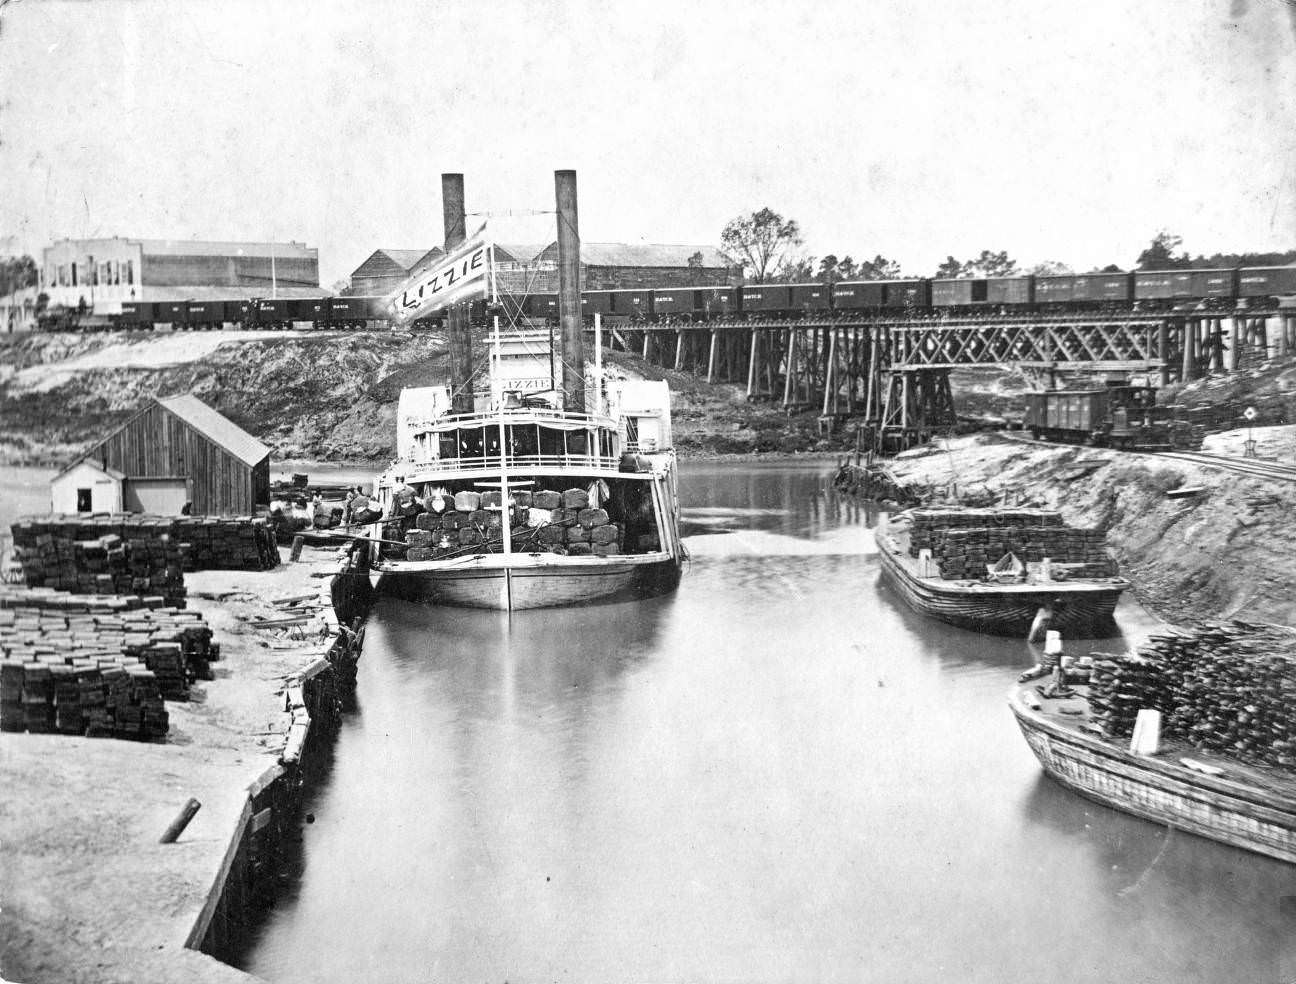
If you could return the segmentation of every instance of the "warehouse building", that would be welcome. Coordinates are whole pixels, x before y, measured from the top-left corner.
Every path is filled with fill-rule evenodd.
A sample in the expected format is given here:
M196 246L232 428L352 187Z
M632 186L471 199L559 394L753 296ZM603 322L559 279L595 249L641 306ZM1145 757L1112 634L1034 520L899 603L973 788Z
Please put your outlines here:
M741 268L728 264L720 252L709 246L588 243L581 243L581 288L587 290L645 287L717 286L741 282ZM550 293L558 291L557 240L544 244L493 244L494 266L500 289L518 293ZM352 275L348 294L374 296L392 293L413 273L444 253L437 248L429 251L380 249L375 251Z
M178 294L189 296L192 288L238 288L241 294L258 296L284 290L319 287L318 250L297 242L275 243L134 239L114 237L90 239L64 239L44 249L41 270L41 288L49 297L50 306L73 308L83 306L99 314L120 314L122 301L167 300Z
M177 515L188 502L197 515L253 515L256 505L270 503L269 448L192 395L156 399L57 475L50 484L54 512L124 511Z
M429 264L445 253L438 246L431 249L413 250L391 249L377 249L351 274L349 287L343 294L354 296L380 296L392 293L406 281L413 272Z

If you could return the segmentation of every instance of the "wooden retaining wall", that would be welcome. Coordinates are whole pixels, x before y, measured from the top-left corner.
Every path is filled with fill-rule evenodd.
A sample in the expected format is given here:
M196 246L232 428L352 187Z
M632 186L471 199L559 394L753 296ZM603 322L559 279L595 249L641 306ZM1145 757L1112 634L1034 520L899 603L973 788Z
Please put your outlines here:
M333 607L324 607L329 636L318 657L287 683L284 702L291 719L279 761L248 786L246 800L215 882L185 944L224 961L238 950L276 895L282 863L290 843L299 837L298 824L310 769L337 733L345 701L354 693L357 663L363 647L363 620L368 611L367 578L359 577L357 555L367 556L367 551L357 550L340 563L339 570L327 581L323 592L330 601L341 595L341 611L350 617L348 624Z

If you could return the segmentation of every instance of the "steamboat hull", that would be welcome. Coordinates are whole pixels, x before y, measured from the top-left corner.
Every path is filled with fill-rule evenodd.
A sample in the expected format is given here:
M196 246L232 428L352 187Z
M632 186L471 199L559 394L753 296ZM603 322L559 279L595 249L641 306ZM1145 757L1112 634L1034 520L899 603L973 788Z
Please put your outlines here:
M1111 583L1059 582L1046 586L943 583L939 578L919 577L899 555L896 548L879 537L879 553L883 571L908 605L919 613L959 627L989 634L1023 637L1029 632L1041 608L1052 609L1048 627L1073 637L1100 638L1115 634L1114 610L1126 583L1116 578Z
M679 584L681 568L677 560L667 555L642 557L542 559L537 562L528 554L506 561L498 555L449 566L394 564L380 573L378 592L407 600L462 607L501 610L519 610L578 605L624 597L646 597L675 589Z
M1046 774L1062 785L1096 802L1162 824L1279 860L1296 864L1296 798L1197 772L1173 762L1133 754L1051 720L1026 705L1017 689L1010 700L1011 709L1027 742Z

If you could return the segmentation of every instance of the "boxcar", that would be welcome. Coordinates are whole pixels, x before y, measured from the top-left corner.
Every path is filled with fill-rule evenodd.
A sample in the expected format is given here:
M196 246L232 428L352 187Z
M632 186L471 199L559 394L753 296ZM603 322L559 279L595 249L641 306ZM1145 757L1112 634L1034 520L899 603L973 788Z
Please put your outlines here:
M833 285L831 295L834 309L840 311L863 310L879 308L883 306L885 301L885 283L880 281L862 281L858 282L844 281Z
M790 309L790 287L785 284L759 284L742 286L741 291L741 309L746 314L786 311Z
M707 287L699 290L699 296L701 303L701 308L708 317L729 317L741 311L741 291L736 287Z
M1246 297L1268 297L1296 294L1296 265L1278 267L1245 268L1238 271L1238 295Z
M1145 300L1185 298L1194 296L1193 271L1149 271L1134 274L1134 295L1137 300Z
M1074 295L1074 283L1076 278L1072 275L1036 276L1034 283L1034 298L1036 304L1067 303L1072 302Z
M523 309L526 315L532 318L543 318L556 320L559 316L559 308L558 293L537 293L526 296Z
M986 280L986 300L993 304L1017 304L1028 305L1034 303L1034 277L1029 275L1020 277L990 278Z
M160 320L157 316L158 305L154 302L142 301L122 301L119 324L131 326L140 325L146 325L150 327L156 322Z
M225 319L226 302L218 300L189 300L186 305L186 322L191 325L219 328L223 326Z
M933 307L962 306L985 302L988 298L987 280L976 278L931 280L931 303Z
M692 288L682 288L676 289L658 288L652 290L652 309L656 315L681 315L691 318L700 308L700 291Z
M1192 278L1193 296L1204 297L1215 297L1232 298L1237 296L1237 289L1238 271L1234 269L1215 269L1211 270L1192 270Z
M653 313L651 289L644 288L640 289L622 289L617 291L617 296L615 300L616 312L619 316L646 317Z
M583 291L581 295L582 315L589 317L596 313L605 316L615 313L614 303L618 292L614 290L594 290L592 291Z
M327 297L302 298L297 302L294 312L295 320L310 321L317 326L327 325L330 319L330 311Z
M790 294L789 301L792 310L816 314L827 314L831 309L832 295L830 286L825 284L796 284L789 287Z
M884 285L884 306L888 308L925 308L931 306L931 281L923 280L905 280L887 281Z
M1059 391L1027 392L1024 425L1036 438L1043 436L1055 439L1085 441L1100 429L1107 416L1108 394L1107 390L1085 390Z
M1119 301L1128 302L1133 298L1133 277L1128 273L1097 274L1078 275L1073 278L1072 300L1088 302Z
M386 313L382 310L386 298L374 296L346 296L328 298L329 323L336 327L363 328L368 321L385 319Z
M162 301L157 303L156 310L156 318L158 322L168 323L174 326L186 324L186 315L187 301Z

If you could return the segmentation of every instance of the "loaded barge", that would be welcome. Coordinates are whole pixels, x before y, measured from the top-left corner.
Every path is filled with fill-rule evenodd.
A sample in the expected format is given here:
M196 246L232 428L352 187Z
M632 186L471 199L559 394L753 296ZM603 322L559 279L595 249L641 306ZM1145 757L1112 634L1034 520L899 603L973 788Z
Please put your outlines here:
M1059 667L1057 681L1048 687L1020 687L1011 694L1010 707L1029 746L1048 775L1069 788L1111 807L1273 858L1296 864L1296 729L1291 711L1296 687L1296 631L1286 627L1234 620L1154 635L1135 652L1121 655L1095 653L1079 662L1092 664L1078 669Z
M910 510L893 517L882 515L874 532L883 571L907 604L919 613L964 628L997 635L1025 636L1044 624L1072 636L1101 637L1115 632L1113 611L1128 582L1117 575L1105 551L1102 532L1065 527L1058 512L1038 509L1001 509L931 508Z

